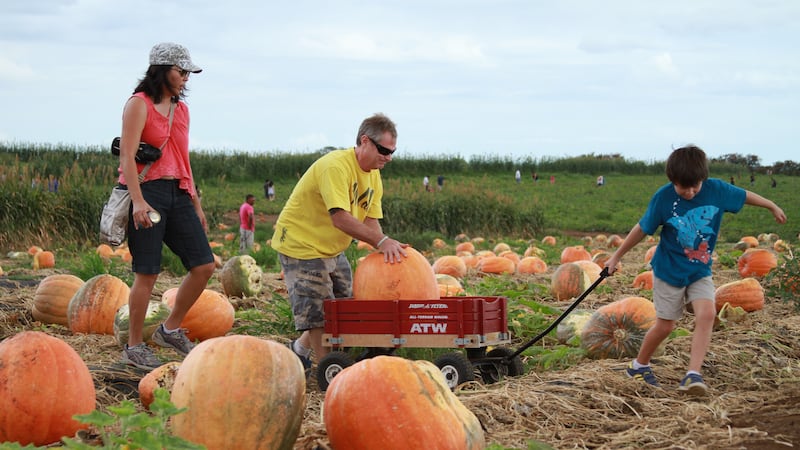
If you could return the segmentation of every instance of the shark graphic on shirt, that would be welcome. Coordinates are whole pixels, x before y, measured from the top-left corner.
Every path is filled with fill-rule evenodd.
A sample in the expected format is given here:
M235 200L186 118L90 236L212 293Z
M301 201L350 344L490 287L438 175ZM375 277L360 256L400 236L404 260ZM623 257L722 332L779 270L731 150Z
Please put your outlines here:
M684 252L688 259L705 263L710 262L711 254L708 247L709 235L715 235L713 228L709 225L720 209L714 206L703 206L689 210L684 216L676 216L667 220L677 230L679 243L684 248Z

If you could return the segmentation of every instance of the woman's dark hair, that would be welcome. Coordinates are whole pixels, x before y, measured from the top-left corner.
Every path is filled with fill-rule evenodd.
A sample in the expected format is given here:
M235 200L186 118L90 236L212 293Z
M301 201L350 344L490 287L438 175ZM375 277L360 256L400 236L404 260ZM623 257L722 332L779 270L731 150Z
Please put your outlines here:
M152 99L154 103L160 103L163 96L163 88L170 85L167 76L172 67L171 65L150 65L143 78L139 82L133 93L143 92ZM173 103L185 98L186 89L185 87L177 98L172 99Z
M690 187L695 186L708 178L709 174L708 162L704 151L695 145L690 145L674 150L670 155L666 163L666 175L670 181L684 187Z

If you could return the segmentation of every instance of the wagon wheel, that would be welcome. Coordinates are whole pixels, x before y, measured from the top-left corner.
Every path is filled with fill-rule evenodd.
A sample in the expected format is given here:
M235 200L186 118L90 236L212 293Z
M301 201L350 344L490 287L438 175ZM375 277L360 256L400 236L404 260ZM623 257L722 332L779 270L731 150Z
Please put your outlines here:
M448 386L451 390L463 383L474 380L474 371L472 363L461 353L455 352L440 355L435 361L434 364L439 367L445 378Z
M486 347L481 347L477 348L466 348L467 358L471 361L479 360L485 357L486 353Z
M354 364L354 359L347 353L339 351L335 351L330 353L321 359L318 365L317 372L317 377L318 385L321 391L326 391L334 377L346 368Z
M507 362L504 360L515 353L513 350L503 347L498 347L493 349L486 354L487 358L497 358L501 361L494 361L485 363L480 365L480 372L484 383L491 384L499 381L504 377L512 377L524 374L524 366L521 359L518 355Z

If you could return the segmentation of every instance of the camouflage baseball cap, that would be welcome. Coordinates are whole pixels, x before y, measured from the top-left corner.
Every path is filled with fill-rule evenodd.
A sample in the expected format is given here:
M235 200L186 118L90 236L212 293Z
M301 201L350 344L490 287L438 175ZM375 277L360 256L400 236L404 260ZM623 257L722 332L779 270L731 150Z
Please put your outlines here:
M194 73L199 73L203 70L192 63L188 50L184 46L174 43L168 42L164 42L155 45L151 50L149 60L149 65L174 65L184 70Z

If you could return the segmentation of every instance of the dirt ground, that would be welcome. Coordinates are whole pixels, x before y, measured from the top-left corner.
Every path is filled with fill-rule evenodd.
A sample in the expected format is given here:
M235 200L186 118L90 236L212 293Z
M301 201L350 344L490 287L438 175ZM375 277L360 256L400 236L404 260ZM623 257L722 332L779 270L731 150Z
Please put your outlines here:
M664 354L652 362L663 388L654 388L628 380L623 371L628 360L584 360L567 370L532 372L489 385L476 382L464 385L458 391L459 398L480 419L488 441L512 448L527 448L528 440L538 440L559 449L785 449L800 446L800 318L793 306L768 297L764 310L749 314L743 322L730 324L715 331L703 371L711 395L700 399L687 398L675 391L689 360L690 336L675 338L667 344ZM117 364L120 350L112 336L74 335L64 327L52 326L45 329L72 345L92 369L98 389L98 407L114 404L124 398L136 399L135 385L142 374L120 369ZM22 330L43 329L29 314L37 279L24 282L12 281L0 275L0 341ZM313 378L309 380L306 416L296 449L328 449L329 445L320 415L323 396ZM611 293L591 294L581 306L591 308L626 296L643 294L629 284L640 268L642 250L626 255L621 272L608 279ZM714 272L717 285L740 278L734 269L719 269ZM275 274L265 274L265 283L270 291L285 292L285 287ZM157 286L158 293L178 284L180 280L162 276ZM691 330L691 316L687 315L679 325ZM282 342L289 342L290 336L264 336ZM44 277L54 271L40 271L37 275ZM549 273L538 280L543 283L549 279ZM0 260L0 266L9 267L8 261Z

